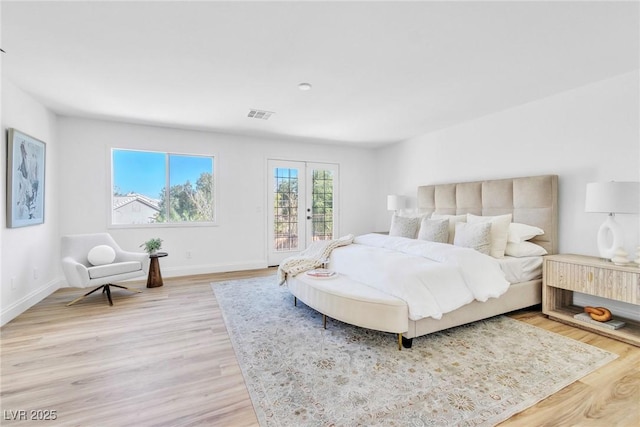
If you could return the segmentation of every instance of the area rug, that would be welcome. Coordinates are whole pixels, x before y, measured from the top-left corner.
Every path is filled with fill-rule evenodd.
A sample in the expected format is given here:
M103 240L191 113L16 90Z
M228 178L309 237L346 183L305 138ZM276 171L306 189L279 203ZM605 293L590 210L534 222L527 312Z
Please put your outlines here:
M278 286L275 276L215 283L211 285L219 304L261 426L487 426L494 425L531 406L616 358L614 354L503 316L414 339L412 348L398 351L396 335L356 327L334 320L328 320L326 331L322 326L322 315L300 302L295 306L286 286Z

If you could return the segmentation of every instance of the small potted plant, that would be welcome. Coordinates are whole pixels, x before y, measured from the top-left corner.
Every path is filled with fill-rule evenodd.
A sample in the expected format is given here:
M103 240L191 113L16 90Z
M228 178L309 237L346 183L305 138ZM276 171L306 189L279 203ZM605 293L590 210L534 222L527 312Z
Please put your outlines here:
M156 254L159 249L161 249L163 240L159 238L151 238L139 246L143 247L145 251L151 255Z

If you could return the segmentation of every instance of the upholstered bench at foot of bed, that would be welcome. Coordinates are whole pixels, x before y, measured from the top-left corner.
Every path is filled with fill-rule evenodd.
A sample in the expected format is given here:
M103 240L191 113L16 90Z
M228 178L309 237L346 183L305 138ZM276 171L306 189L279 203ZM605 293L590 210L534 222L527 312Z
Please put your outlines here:
M398 334L399 350L400 346L402 333L408 332L408 308L406 303L400 299L342 275L334 278L324 279L313 278L303 273L286 280L291 293L307 305L326 316L346 323L365 328Z

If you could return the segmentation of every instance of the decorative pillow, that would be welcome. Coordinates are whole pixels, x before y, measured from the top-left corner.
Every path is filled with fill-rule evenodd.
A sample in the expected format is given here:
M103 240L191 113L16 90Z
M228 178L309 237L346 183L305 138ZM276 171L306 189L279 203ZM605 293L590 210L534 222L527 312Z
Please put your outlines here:
M508 242L517 243L521 243L525 241L529 240L536 236L544 234L544 230L537 227L525 224L519 223L512 223L509 225L508 236Z
M467 218L466 214L458 215L438 214L434 212L431 216L431 219L449 219L449 232L448 243L453 244L454 242L455 231L456 227L456 223L461 222L467 222Z
M111 247L107 245L100 245L96 246L90 250L87 257L90 264L96 266L101 265L108 264L112 263L115 259L116 255L115 250Z
M495 258L504 258L508 235L509 225L512 219L512 214L508 214L496 216L478 216L471 214L467 214L467 223L474 223L489 222L491 225L491 248L490 255Z
M448 243L449 229L449 220L447 219L435 220L424 217L421 222L418 235L418 239L442 243Z
M481 253L489 255L491 246L491 223L486 222L470 224L468 223L458 222L455 226L455 230L454 245L474 249Z
M505 255L515 257L542 256L547 254L548 252L541 246L531 242L523 241L525 242L518 243L508 242L505 251Z
M398 216L395 212L392 218L389 236L397 236L410 238L415 239L421 222L421 217L415 217L413 218Z

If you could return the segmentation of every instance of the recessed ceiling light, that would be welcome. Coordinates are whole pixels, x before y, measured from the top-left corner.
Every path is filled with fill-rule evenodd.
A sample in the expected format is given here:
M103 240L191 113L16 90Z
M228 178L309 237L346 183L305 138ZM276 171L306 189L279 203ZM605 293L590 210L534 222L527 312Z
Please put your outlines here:
M298 88L302 91L306 91L311 90L312 86L310 83L300 83L299 85L298 83Z

